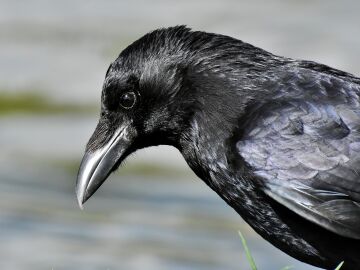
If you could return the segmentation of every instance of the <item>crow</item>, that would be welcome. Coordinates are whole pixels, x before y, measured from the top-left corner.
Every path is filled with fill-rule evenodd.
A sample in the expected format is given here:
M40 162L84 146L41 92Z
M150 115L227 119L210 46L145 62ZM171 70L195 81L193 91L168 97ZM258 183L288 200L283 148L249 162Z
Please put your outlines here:
M341 261L345 262L342 269L360 269L360 78L350 74L316 62L299 60L278 56L229 36L191 30L184 25L154 30L128 46L108 68L102 90L100 119L87 145L78 175L76 187L78 202L81 207L128 155L142 148L159 145L169 145L178 149L191 169L250 225L263 238L292 257L315 266L333 270Z

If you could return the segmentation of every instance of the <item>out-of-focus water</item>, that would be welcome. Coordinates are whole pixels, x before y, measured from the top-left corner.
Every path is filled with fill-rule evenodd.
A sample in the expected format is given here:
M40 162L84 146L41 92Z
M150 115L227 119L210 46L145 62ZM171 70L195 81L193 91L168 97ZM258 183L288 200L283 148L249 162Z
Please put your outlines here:
M169 1L159 0L152 1L110 0L105 1L95 0L66 0L60 1L38 0L24 1L0 0L0 87L10 90L41 90L46 94L56 98L80 102L98 102L99 93L106 69L124 47L147 32L156 28L184 24L197 30L203 30L231 35L280 55L315 60L358 74L360 73L360 55L357 50L360 46L358 13L360 2L355 0L307 1L258 0L250 1L226 0Z
M236 230L241 229L247 238L251 249L260 269L274 270L286 265L294 265L297 270L315 269L292 259L260 238L242 221L240 217L191 172L175 149L163 147L139 151L117 174L113 175L86 205L83 212L77 206L74 189L76 170L85 144L95 126L97 115L25 115L0 116L0 269L124 269L128 270L149 269L200 269L249 269ZM89 1L79 0L49 1L45 0L23 1L0 0L0 92L39 92L58 101L85 104L98 104L103 77L108 65L125 46L149 30L162 26L185 24L197 29L232 35L281 55L316 60L356 74L360 73L360 43L358 10L360 3L355 1L204 1Z
M70 118L66 117L33 116L29 117L11 116L0 120L1 129L0 140L2 144L0 171L0 269L157 269L246 269L247 264L237 231L241 229L247 237L256 260L262 269L276 269L289 264L298 266L297 269L311 269L292 259L269 245L244 224L239 216L231 209L187 168L179 153L173 149L165 147L147 150L132 158L119 173L112 175L105 185L87 202L83 211L78 208L75 197L74 186L76 171L74 170L82 154L82 147L94 124L95 116ZM150 171L143 171L143 165L154 166ZM135 171L125 171L126 167L133 167Z

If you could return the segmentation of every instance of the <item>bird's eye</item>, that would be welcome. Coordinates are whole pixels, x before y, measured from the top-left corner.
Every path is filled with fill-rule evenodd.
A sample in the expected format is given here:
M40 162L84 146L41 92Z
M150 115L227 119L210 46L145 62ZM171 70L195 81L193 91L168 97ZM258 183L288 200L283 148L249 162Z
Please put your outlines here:
M123 108L127 109L131 109L135 104L136 100L136 94L133 92L127 92L123 94L122 95L120 98L120 104Z

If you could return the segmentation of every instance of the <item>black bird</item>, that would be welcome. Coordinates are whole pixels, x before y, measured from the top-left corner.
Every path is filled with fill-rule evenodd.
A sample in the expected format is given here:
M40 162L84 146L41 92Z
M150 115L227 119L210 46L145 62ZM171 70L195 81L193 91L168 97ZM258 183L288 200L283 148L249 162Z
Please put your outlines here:
M360 78L350 74L318 63L281 57L231 37L191 30L183 26L156 30L144 36L126 48L108 68L102 92L100 120L86 147L86 152L81 164L77 181L77 194L80 207L89 198L130 153L145 147L162 144L174 146L180 151L190 167L201 179L242 216L253 229L268 241L291 256L318 267L333 269L340 261L345 261L343 269L360 269Z

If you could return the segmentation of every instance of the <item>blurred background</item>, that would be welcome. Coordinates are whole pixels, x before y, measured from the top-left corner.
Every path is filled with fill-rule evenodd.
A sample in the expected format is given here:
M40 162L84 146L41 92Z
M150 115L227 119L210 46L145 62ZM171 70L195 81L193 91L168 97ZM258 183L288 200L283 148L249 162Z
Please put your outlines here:
M167 269L180 270L236 270L249 269L237 231L241 229L247 240L260 270L276 270L291 264L296 270L315 269L291 258L264 241L247 226L238 215L189 170L177 150L167 147L160 147L143 150L133 155L119 171L112 176L86 205L83 211L78 208L75 196L74 187L77 170L86 143L96 124L99 111L100 93L106 69L123 48L150 30L161 27L185 24L196 30L204 30L233 36L280 55L318 61L355 74L360 74L360 1L246 1L232 0L220 1L201 0L166 1L64 0L60 1L38 0L0 0L0 243L0 269L63 269L90 270L94 269L159 270Z

